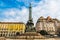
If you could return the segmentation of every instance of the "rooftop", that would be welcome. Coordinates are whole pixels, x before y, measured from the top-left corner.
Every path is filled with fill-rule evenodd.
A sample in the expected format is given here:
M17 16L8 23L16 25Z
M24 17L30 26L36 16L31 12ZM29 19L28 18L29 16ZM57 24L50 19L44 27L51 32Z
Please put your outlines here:
M22 22L0 22L2 24L25 24Z

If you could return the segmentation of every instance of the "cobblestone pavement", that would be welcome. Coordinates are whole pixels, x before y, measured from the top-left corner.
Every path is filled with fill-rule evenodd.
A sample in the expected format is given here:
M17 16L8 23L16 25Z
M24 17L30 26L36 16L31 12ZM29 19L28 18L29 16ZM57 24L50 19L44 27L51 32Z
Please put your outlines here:
M50 39L46 38L48 39L5 39L8 40L60 40L60 38L48 38Z

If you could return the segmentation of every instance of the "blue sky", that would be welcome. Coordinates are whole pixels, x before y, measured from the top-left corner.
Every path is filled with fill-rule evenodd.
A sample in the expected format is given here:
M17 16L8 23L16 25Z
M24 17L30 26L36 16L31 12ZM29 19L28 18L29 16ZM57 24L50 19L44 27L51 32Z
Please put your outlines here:
M26 23L28 19L29 10L28 9L30 1L32 4L32 15L34 23L36 23L37 19L41 16L45 17L50 16L53 18L56 18L60 20L60 0L0 0L0 21L4 22L2 21L7 22L22 22Z
M1 9L6 8L21 8L23 6L28 7L30 2L36 2L36 3L42 0L29 0L31 1L27 0L0 0L0 8L3 8Z

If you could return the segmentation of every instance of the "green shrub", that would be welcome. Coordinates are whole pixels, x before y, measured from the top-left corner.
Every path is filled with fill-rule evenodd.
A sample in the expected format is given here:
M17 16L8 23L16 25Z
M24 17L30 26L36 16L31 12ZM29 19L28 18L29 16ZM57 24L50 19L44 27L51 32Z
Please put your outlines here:
M42 35L48 35L48 34L45 30L41 30L39 33Z

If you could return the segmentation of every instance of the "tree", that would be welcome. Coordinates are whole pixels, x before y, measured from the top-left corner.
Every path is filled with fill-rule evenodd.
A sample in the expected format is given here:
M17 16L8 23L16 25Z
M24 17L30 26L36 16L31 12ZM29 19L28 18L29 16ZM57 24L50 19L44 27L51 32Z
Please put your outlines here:
M39 33L42 35L48 35L48 34L45 30L41 30Z
M16 36L19 36L21 34L18 32L17 31Z
M57 35L60 36L60 28L57 28Z

